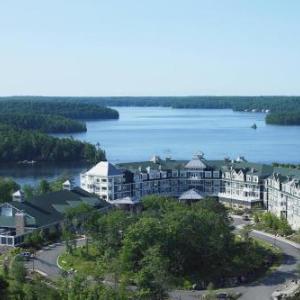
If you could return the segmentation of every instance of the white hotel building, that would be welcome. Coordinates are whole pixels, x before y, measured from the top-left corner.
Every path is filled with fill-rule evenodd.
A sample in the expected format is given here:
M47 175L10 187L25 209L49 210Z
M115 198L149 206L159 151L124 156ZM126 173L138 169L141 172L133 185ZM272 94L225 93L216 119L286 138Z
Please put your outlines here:
M276 168L270 165L249 163L242 156L235 160L206 160L200 152L189 161L167 159L163 160L156 155L149 161L119 164L115 166L108 162L101 162L85 173L81 174L81 187L87 191L98 195L107 201L114 203L137 203L143 196L155 194L176 197L183 201L185 200L192 201L199 200L206 196L213 196L226 205L237 208L250 208L256 206L262 206L279 216L286 218L293 228L300 229L300 170L281 168Z

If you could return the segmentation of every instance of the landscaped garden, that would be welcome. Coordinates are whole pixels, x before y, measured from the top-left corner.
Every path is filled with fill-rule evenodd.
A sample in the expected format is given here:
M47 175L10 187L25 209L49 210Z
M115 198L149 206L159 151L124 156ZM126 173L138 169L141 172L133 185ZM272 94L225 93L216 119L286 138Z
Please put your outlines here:
M86 232L90 241L84 246L79 248L69 243L68 251L59 258L59 265L67 271L74 271L75 277L90 278L92 282L105 282L115 286L122 287L134 286L134 295L140 299L163 299L169 289L177 288L186 289L205 289L212 286L216 288L231 286L242 283L251 282L264 274L280 261L280 253L277 249L265 243L252 239L246 231L242 232L239 238L233 234L231 223L224 206L211 199L207 199L189 206L169 198L152 196L143 199L144 211L137 215L115 210L101 216L85 210L85 214L77 210L69 215L69 225L67 229L71 231L78 227Z

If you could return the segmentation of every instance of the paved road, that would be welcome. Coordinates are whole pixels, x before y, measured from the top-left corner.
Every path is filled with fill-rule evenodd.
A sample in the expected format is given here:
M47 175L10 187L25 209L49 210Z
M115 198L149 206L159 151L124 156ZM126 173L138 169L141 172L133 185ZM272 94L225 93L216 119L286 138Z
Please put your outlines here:
M252 232L251 235L257 238L268 242L272 244L276 243L276 245L283 251L283 260L281 266L275 271L266 277L252 284L238 287L231 290L243 293L240 300L259 300L270 299L271 295L275 290L283 287L289 280L297 278L296 272L297 264L300 263L300 251L293 246L285 242L280 241L271 237L266 236L256 232ZM57 258L61 253L65 251L65 244L58 243L42 250L43 251L38 252L35 261L35 268L49 277L53 279L58 278L60 271L57 265ZM170 293L171 299L178 300L192 300L199 299L199 296L204 293L200 291L174 291ZM237 227L240 227L246 223L248 223L240 219L235 219L233 224ZM83 244L85 240L80 240L77 244ZM30 267L33 264L29 264Z
M270 299L271 295L275 290L280 289L290 280L299 278L296 273L297 265L300 261L300 251L293 246L284 242L276 240L274 238L263 235L259 233L254 233L254 232L250 234L255 237L268 242L274 244L282 250L283 254L283 260L281 266L277 268L274 272L262 279L257 282L247 286L243 286L235 289L243 294L240 299L247 300L256 300Z
M242 296L238 299L245 300L270 300L272 294L275 290L280 289L290 280L299 278L296 273L297 265L300 261L300 250L287 243L262 234L257 232L251 232L251 236L270 243L274 244L282 250L283 254L282 264L273 272L269 275L256 282L249 285L240 286L236 288L228 289L228 290L242 293ZM203 295L203 291L173 291L171 294L173 300L199 300L199 296ZM239 228L248 223L239 218L234 218L234 223L235 227Z
M44 275L48 277L53 279L57 278L60 274L60 270L57 265L57 260L58 256L66 250L66 247L64 243L57 243L50 246L44 248L36 253L36 258L32 261L28 263L27 264L28 268L32 269L34 264L34 269ZM81 239L77 240L77 245L82 245L86 242L85 241L84 239Z

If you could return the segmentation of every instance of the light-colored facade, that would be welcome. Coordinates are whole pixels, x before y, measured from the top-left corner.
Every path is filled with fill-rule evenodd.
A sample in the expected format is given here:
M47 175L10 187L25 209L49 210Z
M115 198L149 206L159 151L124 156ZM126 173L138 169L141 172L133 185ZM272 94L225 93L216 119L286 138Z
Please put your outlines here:
M249 170L245 169L237 169L231 168L222 172L222 190L218 195L221 201L233 207L239 208L243 208L245 207L250 208L256 205L260 205L262 197L263 191L264 180L262 176L253 168Z
M130 185L126 185L126 180L124 172L123 172L110 163L105 161L102 161L85 173L82 173L80 176L81 187L85 190L91 193L99 195L104 200L108 201L125 197L130 195Z
M207 163L202 154L196 154L190 162L180 162L171 160L161 161L163 160L126 164L121 164L118 168L107 162L101 162L85 173L81 174L81 187L87 191L98 195L106 200L111 201L129 196L141 199L143 196L155 194L177 197L187 190L194 188L204 195L212 195L217 196L220 191L221 185L221 172Z
M189 161L181 161L168 159L163 160L156 156L149 161L119 164L115 166L107 162L101 162L91 169L81 175L81 187L90 193L94 193L106 200L111 202L115 200L130 197L139 200L144 196L152 194L178 197L189 190L193 189L202 196L213 196L218 197L219 201L228 206L241 209L264 205L268 210L279 216L286 218L294 229L300 228L300 186L299 182L300 172L291 169L277 168L270 165L250 163L243 158L232 160L227 159L214 161L205 160L203 153L198 153Z
M292 177L287 176L283 176L277 173L273 173L265 182L265 189L266 191L264 199L264 204L267 209L273 213L280 217L286 218L288 222L292 227L294 229L300 229L300 180Z

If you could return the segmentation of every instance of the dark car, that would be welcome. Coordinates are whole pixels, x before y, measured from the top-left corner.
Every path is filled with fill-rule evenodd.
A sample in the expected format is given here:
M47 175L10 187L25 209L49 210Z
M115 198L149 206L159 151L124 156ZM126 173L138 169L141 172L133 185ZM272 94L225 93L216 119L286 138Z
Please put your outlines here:
M250 219L248 215L243 215L242 219L245 221L249 221Z
M217 299L224 300L229 299L229 297L228 293L224 292L219 292L221 293L217 293L216 296Z

